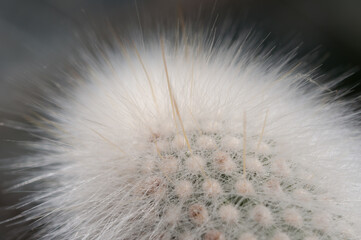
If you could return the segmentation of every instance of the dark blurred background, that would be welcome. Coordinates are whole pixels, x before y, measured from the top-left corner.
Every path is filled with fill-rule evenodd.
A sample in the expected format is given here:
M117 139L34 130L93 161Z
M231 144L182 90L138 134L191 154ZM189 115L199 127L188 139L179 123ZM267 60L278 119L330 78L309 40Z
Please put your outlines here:
M291 42L300 47L300 55L310 52L317 55L322 61L321 71L335 73L347 72L351 70L353 74L349 76L332 90L349 91L343 98L352 101L356 109L360 109L360 99L361 87L359 86L361 75L359 70L361 66L361 0L304 0L300 1L284 0L240 0L236 1L228 0L205 0L201 1L183 0L174 1L170 0L135 1L131 0L32 0L0 0L0 221L16 216L21 210L7 208L16 203L25 193L7 193L3 190L11 185L12 179L21 176L22 172L10 172L5 166L14 162L16 157L24 154L25 150L21 146L21 142L34 139L24 131L2 126L4 122L11 125L11 121L23 121L23 116L30 110L26 103L26 95L39 91L34 83L38 81L37 76L52 69L56 69L73 49L78 30L84 26L91 27L110 19L114 25L127 25L131 19L137 19L138 14L142 20L142 15L152 14L159 17L175 14L180 7L185 16L190 13L205 12L199 17L220 16L220 22L224 16L240 25L237 31L252 27L266 35L270 32L270 39L280 45ZM9 239L11 234L15 234L22 225L9 227L2 223L0 227L0 239ZM29 237L24 235L24 240Z

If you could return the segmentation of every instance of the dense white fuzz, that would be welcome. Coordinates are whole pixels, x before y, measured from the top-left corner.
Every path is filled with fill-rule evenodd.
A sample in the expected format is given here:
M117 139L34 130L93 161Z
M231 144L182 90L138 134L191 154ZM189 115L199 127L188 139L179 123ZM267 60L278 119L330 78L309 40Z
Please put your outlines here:
M165 152L169 151L169 142L165 140L158 140L160 141L156 141L155 149L156 151Z
M193 190L193 186L191 182L190 181L182 180L176 184L175 189L176 194L178 197L183 199L188 197L192 194Z
M287 164L284 159L276 159L271 163L272 165L272 172L275 174L283 176L287 176L292 173L291 172L291 171L287 165Z
M211 133L215 133L219 132L222 128L222 124L216 120L207 120L202 123L202 130L205 132Z
M121 43L116 36L112 47L98 45L89 51L82 52L82 64L76 65L75 74L67 74L69 84L60 85L54 81L55 91L63 91L65 96L49 95L50 106L44 104L35 111L38 119L36 135L43 135L42 141L31 146L37 155L23 159L32 169L33 176L17 186L31 184L40 190L23 202L34 207L23 213L24 218L33 221L37 239L170 240L174 239L193 240L287 240L320 239L327 240L359 240L361 225L361 171L360 156L361 150L360 131L353 127L354 115L347 110L345 104L332 100L332 95L327 89L332 86L317 83L316 73L302 71L302 63L293 62L290 56L273 56L266 46L262 46L250 36L245 39L221 37L208 39L199 32L177 32ZM259 49L266 49L263 55ZM37 175L33 169L40 169Z
M254 234L250 233L243 233L239 238L238 240L257 240L257 238Z
M179 240L195 240L194 234L193 236L190 232L182 232L184 233L180 233L179 238Z
M146 178L142 185L138 187L141 189L140 194L150 196L154 196L162 194L164 192L165 188L164 184L165 184L164 180L162 178L158 177L150 177Z
M330 214L325 212L321 212L323 213L315 213L312 218L312 222L314 225L316 229L323 231L327 231L332 226L331 224L332 220Z
M306 237L305 240L320 240L316 237L310 236L312 237Z
M264 173L265 170L264 169L262 164L258 159L254 158L249 158L251 159L247 159L247 170L251 172L254 172L258 174Z
M206 179L203 184L203 189L206 195L211 196L209 197L214 197L222 193L222 189L220 184L217 180L213 179Z
M194 223L198 225L200 225L204 223L208 220L208 213L205 206L199 204L195 204L190 206L188 212L190 220Z
M299 228L302 226L303 222L302 216L301 215L298 210L294 209L287 209L286 211L285 209L283 216L285 223L291 226L293 226Z
M154 168L155 164L155 163L154 159L148 159L144 160L144 161L141 167L141 171L144 173L151 173Z
M265 183L264 188L265 191L268 195L273 196L280 196L283 192L282 188L278 179L273 177Z
M271 153L271 151L272 151L270 146L268 146L270 145L264 142L260 142L259 146L257 146L258 150L258 152L263 154L266 155Z
M195 173L203 171L205 165L205 161L201 156L193 155L186 159L186 163L185 164L189 171Z
M225 152L217 152L214 157L214 161L216 168L218 168L219 171L227 174L231 174L236 168L236 164L231 160L229 155Z
M237 181L235 185L235 189L238 194L244 196L250 196L255 194L255 191L253 187L251 182L247 180L243 179L242 179L238 181Z
M173 140L173 147L177 149L178 150L180 150L186 147L186 142L184 136L183 136L179 134L180 135L176 135Z
M225 240L225 237L224 236L220 231L216 230L211 230L207 232L206 233L203 239L206 240Z
M178 160L175 158L171 156L172 157L163 157L161 161L160 162L159 167L163 174L166 175L171 174L176 172L178 167Z
M239 213L237 208L235 206L229 205L223 205L219 210L219 214L222 220L227 223L236 223L239 217Z
M287 236L288 235L282 232L279 232L277 233L273 236L271 240L289 240L291 239Z
M307 191L303 189L296 189L295 191L294 189L293 196L294 198L299 201L306 202L311 201L312 199L312 195Z
M207 136L200 136L197 141L198 146L202 149L209 150L215 149L217 147L215 141L211 137Z
M233 151L235 151L239 149L241 145L241 140L235 137L227 136L222 139L222 145L225 149Z
M264 227L270 227L273 222L273 219L271 211L266 207L262 205L258 205L252 209L250 215L251 219L252 219Z
M170 224L174 224L180 219L181 209L177 206L173 205L172 204L166 212L165 215L165 221Z

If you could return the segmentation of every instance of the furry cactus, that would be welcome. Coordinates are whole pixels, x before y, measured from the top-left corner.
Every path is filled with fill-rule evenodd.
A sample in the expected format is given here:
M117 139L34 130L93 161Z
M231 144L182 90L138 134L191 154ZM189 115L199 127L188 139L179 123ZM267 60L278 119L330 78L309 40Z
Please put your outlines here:
M231 41L224 38L213 42L189 32L179 40L177 36L161 35L141 43L126 44L114 41L113 47L102 46L92 50L92 54L84 52L82 61L87 64L75 67L76 74L67 74L67 85L60 86L56 83L47 89L50 104L39 104L36 124L45 137L39 142L30 145L38 154L25 160L35 176L18 185L32 184L39 190L23 204L37 204L22 214L26 220L35 220L34 226L40 229L36 234L37 239L133 239L276 240L323 240L358 239L361 213L360 198L360 131L351 126L355 118L344 103L334 101L326 86L314 85L316 73L302 71L302 64L292 61L292 54L285 56L274 56L267 50L263 53L257 52L257 45L241 39Z

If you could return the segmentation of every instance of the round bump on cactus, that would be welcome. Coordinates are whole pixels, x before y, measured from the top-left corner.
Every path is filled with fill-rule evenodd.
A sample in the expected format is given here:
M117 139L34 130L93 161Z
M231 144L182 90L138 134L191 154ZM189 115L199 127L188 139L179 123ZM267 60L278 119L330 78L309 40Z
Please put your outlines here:
M214 157L214 162L217 169L222 172L227 174L231 174L236 168L237 167L233 160L231 160L229 155L225 152L217 152Z
M210 137L205 135L203 136L198 137L197 142L198 145L201 149L208 150L216 149L216 142Z
M239 214L238 210L235 206L229 205L224 205L219 209L219 213L221 220L229 224L232 223L236 223L239 218Z
M144 182L142 186L140 186L141 192L141 194L143 194L147 196L152 196L156 197L164 193L165 187L165 183L163 179L159 177L148 177Z
M191 182L186 180L180 180L175 187L175 192L178 197L182 199L188 198L193 192L193 186Z
M180 218L181 213L181 209L177 206L175 205L171 205L167 211L166 210L165 217L164 217L166 222L172 225L176 224L177 222Z
M277 178L272 177L266 182L264 187L265 191L267 194L275 197L280 196L283 194L283 191L279 181Z
M194 223L198 225L200 225L204 223L208 220L208 213L205 206L199 204L195 204L190 206L188 212L190 220Z
M203 184L203 189L204 193L208 196L213 197L219 196L222 192L222 188L220 184L217 180L213 179L206 179Z
M222 138L222 147L227 150L232 151L236 151L240 149L241 147L241 140L235 137L229 136L227 136Z
M193 155L186 159L185 166L186 164L187 169L193 173L202 172L204 168L205 164L205 163L204 159L201 156Z
M237 193L238 194L244 196L251 196L255 194L255 191L253 187L251 182L247 180L243 179L238 180L235 185L235 189Z
M289 225L297 228L301 228L303 223L303 220L301 215L298 210L294 209L286 209L283 214L283 218L285 222L285 223Z
M251 218L263 227L270 227L273 223L273 219L271 211L266 207L262 205L257 205L251 210L250 215Z
M254 158L251 158L247 160L247 170L251 172L254 172L258 174L261 174L265 172L264 168L262 164L258 159Z

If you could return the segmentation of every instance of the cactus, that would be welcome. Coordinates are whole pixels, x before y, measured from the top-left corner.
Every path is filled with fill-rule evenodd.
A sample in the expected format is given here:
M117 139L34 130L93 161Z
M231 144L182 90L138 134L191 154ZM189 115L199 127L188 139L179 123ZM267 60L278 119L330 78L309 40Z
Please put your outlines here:
M51 104L39 103L38 129L47 137L31 146L38 154L26 159L28 166L40 169L38 175L24 183L34 184L39 191L25 202L37 204L22 214L28 220L36 220L34 226L40 228L35 237L42 239L199 239L210 240L232 239L243 240L307 240L357 239L361 216L357 191L360 180L359 172L360 131L352 127L353 117L345 103L335 101L324 87L313 86L315 73L302 70L302 66L291 61L291 54L283 57L253 52L254 44L241 41L228 42L224 38L216 47L204 39L194 37L190 34L180 42L173 36L160 36L158 40L145 42L144 48L137 44L115 43L111 49L103 46L93 51L100 56L97 60L90 54L84 54L83 60L87 65L76 68L77 74L67 75L69 85L48 87Z

